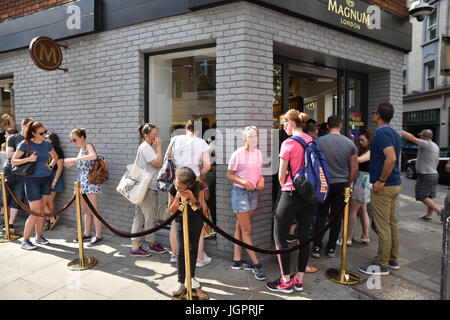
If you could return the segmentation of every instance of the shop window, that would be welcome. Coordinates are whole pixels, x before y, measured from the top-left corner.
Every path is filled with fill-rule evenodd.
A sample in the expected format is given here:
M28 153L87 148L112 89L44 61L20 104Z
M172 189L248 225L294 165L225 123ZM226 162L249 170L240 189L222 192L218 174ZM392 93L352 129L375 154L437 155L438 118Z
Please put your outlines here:
M185 123L189 120L199 120L197 124L203 123L202 130L196 135L203 139L213 146L216 139L211 137L211 130L206 133L206 129L215 128L216 122L216 47L210 47L152 55L148 56L148 68L149 72L148 85L148 122L155 124L158 128L158 134L162 142L162 150L165 154L172 136L184 132L183 130L175 132L176 129L184 129ZM167 204L167 193L160 193L158 220L164 220L168 217ZM214 160L213 147L210 153L212 163Z
M5 143L5 131L10 128L15 128L15 116L14 97L13 78L1 79L0 77L0 106L1 120L0 139L0 143L2 146L2 150L4 150L3 144ZM8 120L6 114L8 114L11 118L11 120Z
M431 90L435 88L435 61L432 61L425 64L425 90Z

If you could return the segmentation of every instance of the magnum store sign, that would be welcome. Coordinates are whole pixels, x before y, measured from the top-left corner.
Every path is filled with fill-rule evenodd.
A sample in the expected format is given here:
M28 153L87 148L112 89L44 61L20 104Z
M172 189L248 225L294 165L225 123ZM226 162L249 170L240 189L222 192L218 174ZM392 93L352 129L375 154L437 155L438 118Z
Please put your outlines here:
M363 8L355 8L355 1L351 0L328 0L328 11L338 16L340 20L340 24L357 30L361 30L362 28L366 28L370 30L377 29L381 29L381 11L379 7L375 5L369 5L365 11Z
M48 37L35 37L30 43L29 48L29 52L32 59L35 64L40 68L44 70L49 71L58 69L61 70L68 71L68 69L60 68L63 56L60 47L54 40ZM67 48L67 45L62 47Z

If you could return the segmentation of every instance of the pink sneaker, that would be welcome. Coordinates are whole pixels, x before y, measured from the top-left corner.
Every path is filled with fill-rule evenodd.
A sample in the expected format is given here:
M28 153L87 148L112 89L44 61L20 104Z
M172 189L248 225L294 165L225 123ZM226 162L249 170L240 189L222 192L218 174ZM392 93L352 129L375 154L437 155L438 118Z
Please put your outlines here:
M157 242L152 243L154 244L149 244L149 249L151 252L158 253L166 253L168 250L159 243Z
M140 247L138 249L134 250L131 251L130 255L134 257L146 257L151 256L151 253L144 250Z

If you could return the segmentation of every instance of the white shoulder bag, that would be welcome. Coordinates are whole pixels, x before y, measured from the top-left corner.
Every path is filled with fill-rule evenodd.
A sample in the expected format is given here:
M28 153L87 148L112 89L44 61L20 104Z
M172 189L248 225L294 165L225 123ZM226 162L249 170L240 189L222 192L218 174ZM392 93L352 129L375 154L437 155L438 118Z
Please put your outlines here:
M144 200L147 190L152 179L152 174L138 165L139 156L141 155L139 151L134 163L127 165L127 170L121 179L118 186L117 185L116 191L120 193L132 203L138 205Z

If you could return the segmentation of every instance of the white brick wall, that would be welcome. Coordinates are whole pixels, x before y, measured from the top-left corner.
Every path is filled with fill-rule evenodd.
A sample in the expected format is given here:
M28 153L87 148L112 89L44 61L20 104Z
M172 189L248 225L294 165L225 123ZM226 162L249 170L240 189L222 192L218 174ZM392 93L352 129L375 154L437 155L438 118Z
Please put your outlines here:
M43 121L49 130L55 132L60 136L66 156L72 158L78 151L68 141L71 128L86 127L88 140L94 143L99 154L105 156L110 165L111 175L100 199L101 212L116 228L129 231L134 210L114 189L124 171L125 165L132 162L139 142L136 128L143 119L144 109L144 53L215 42L217 55L217 128L241 128L249 124L268 129L272 127L272 87L273 43L277 42L315 51L350 60L387 71L369 75L369 98L371 111L375 104L384 100L390 100L396 108L395 126L401 127L401 67L403 63L403 56L401 52L324 27L251 4L242 2L148 22L69 40L61 41L70 48L64 52L63 67L70 68L68 73L60 71L48 72L38 69L32 62L26 49L0 54L0 76L10 74L14 76L17 121L27 115ZM271 177L266 177L266 187L260 195L259 207L253 218L254 244L267 248L271 248ZM226 178L226 165L219 165L217 169L217 218L219 225L232 234L234 230L235 218L231 211L230 196L231 184ZM77 172L74 168L63 171L67 189L58 202L57 208L70 198L72 181L76 179ZM217 249L221 255L232 256L233 245L219 236L217 240ZM69 221L75 221L73 208L62 216ZM259 141L264 145L269 141Z

